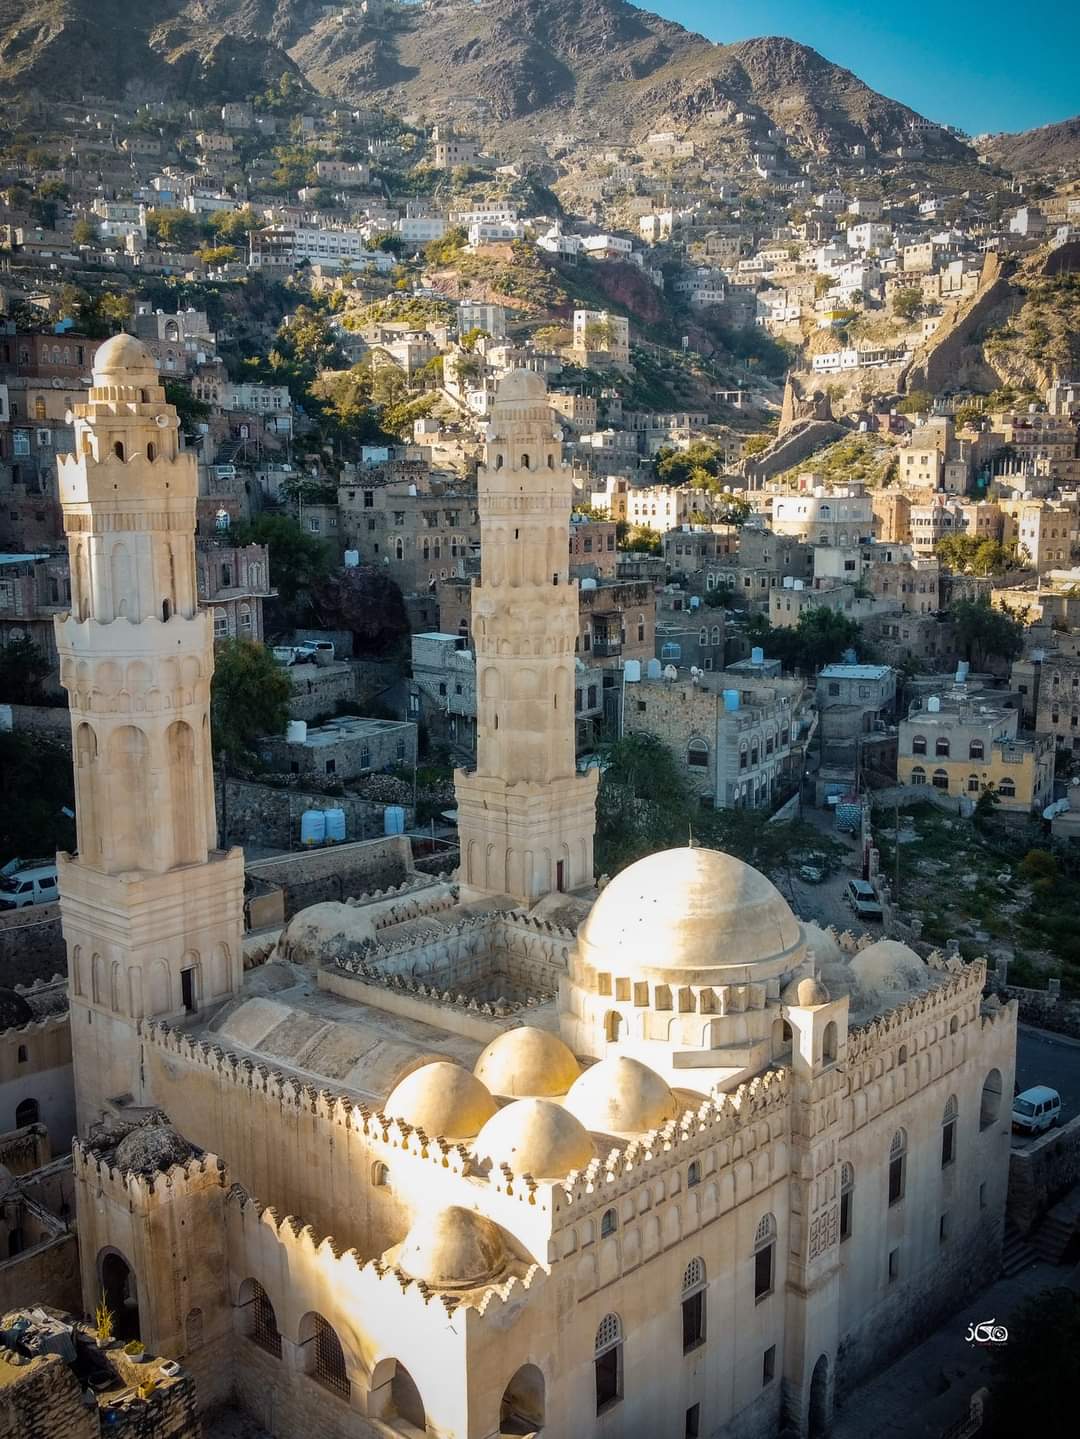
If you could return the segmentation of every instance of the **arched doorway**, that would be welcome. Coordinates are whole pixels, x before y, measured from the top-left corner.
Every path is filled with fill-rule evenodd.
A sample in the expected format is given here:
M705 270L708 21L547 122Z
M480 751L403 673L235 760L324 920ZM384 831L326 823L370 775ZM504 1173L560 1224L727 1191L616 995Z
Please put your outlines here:
M388 1357L377 1363L371 1375L368 1414L379 1419L393 1431L408 1435L423 1434L427 1432L425 1408L418 1389L409 1371L396 1358Z
M136 1278L134 1272L123 1256L116 1251L107 1251L100 1257L99 1264L102 1296L113 1317L114 1334L119 1340L126 1341L141 1339Z
M519 1437L538 1435L544 1425L545 1407L545 1383L543 1375L539 1368L532 1364L525 1364L518 1369L506 1387L501 1403L499 1436Z
M815 1363L811 1378L808 1415L808 1439L824 1439L829 1434L831 1426L831 1389L829 1360L827 1355L822 1354Z

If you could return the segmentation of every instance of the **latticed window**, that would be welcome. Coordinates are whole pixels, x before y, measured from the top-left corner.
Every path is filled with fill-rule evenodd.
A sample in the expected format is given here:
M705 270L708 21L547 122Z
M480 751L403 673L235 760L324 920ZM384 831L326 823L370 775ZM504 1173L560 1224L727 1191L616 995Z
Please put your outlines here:
M771 1213L767 1213L760 1219L755 1235L754 1252L754 1290L755 1300L760 1300L772 1292L774 1285L774 1259L776 1228L775 1218Z
M614 1233L617 1227L617 1217L616 1212L613 1208L605 1211L601 1219L600 1230L601 1237L605 1237Z
M850 1163L844 1162L841 1169L840 1204L840 1238L841 1242L850 1237L851 1231L852 1211L854 1180L854 1171Z
M596 1332L594 1347L594 1362L597 1415L622 1398L623 1367L622 1362L622 1339L621 1322L617 1314L609 1313L602 1320Z
M906 1173L906 1155L907 1141L906 1132L900 1128L894 1135L890 1147L888 1193L888 1202L890 1206L900 1201L904 1197Z
M683 1352L688 1352L705 1342L705 1292L706 1274L704 1262L699 1258L693 1258L684 1271L681 1302L682 1320Z
M344 1355L338 1336L330 1324L317 1314L314 1318L314 1332L311 1340L314 1352L312 1367L313 1377L325 1387L345 1398L349 1398L350 1382L347 1376Z
M281 1359L281 1336L276 1323L276 1316L272 1303L261 1285L253 1280L249 1283L250 1297L247 1303L248 1325L248 1336L261 1348L274 1358Z
M949 1097L943 1113L942 1126L941 1165L943 1169L954 1162L956 1149L956 1134L958 1119L958 1103L955 1095Z

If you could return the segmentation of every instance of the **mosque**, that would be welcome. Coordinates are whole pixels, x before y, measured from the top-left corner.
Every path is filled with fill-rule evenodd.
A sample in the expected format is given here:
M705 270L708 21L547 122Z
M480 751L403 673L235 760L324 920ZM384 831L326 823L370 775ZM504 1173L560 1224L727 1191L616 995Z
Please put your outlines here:
M98 350L89 401L75 410L76 451L58 469L72 565L72 612L56 621L75 755L78 847L59 861L79 1127L74 1156L84 1306L107 1299L121 1332L179 1360L196 1378L203 1407L232 1398L281 1439L390 1436L676 1439L827 1434L835 1401L995 1269L1003 1235L1016 1009L982 997L986 966L882 941L863 946L800 921L768 879L731 856L693 847L650 855L598 890L592 873L596 777L574 769L573 698L577 594L567 570L571 482L542 379L517 370L498 387L479 476L483 574L474 601L479 716L476 770L456 775L462 860L454 878L413 873L402 886L300 911L265 964L242 966L243 853L216 849L209 711L214 637L194 595L195 471L148 350L128 335Z

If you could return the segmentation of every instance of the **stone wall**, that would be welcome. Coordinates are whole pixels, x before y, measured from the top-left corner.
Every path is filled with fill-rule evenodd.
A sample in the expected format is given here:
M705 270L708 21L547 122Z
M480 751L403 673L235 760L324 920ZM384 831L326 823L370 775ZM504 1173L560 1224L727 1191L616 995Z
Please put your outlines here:
M51 903L0 914L0 971L5 986L31 985L36 981L49 981L54 975L67 973L67 953L61 930L59 903Z
M798 421L764 451L742 462L742 469L750 489L759 488L767 479L806 460L814 453L844 436L847 432L842 425L830 420L815 420Z
M293 692L288 704L290 718L311 721L322 715L333 714L339 701L352 701L356 699L355 671L348 663L335 663L329 666L306 664L291 667L287 672L293 685Z
M385 805L350 795L333 796L291 786L280 788L245 780L230 778L215 788L219 830L224 831L226 820L228 828L226 843L254 847L286 849L299 848L302 815L306 811L339 808L345 811L348 841L372 839L383 836ZM411 823L411 813L406 809L406 824Z
M1021 303L1021 297L1010 282L1011 265L988 253L978 292L972 299L962 304L946 317L925 348L917 352L899 387L907 392L924 389L934 393L956 382L958 376L973 373L978 378L996 379L995 373L987 368L978 339L980 330L991 319L1003 319Z
M1028 1233L1043 1215L1080 1177L1080 1115L1058 1129L1052 1130L1034 1140L1025 1148L1014 1148L1010 1155L1008 1194L1008 1215L1022 1233Z
M249 874L280 887L284 893L285 919L306 906L328 900L339 900L402 884L411 868L411 847L407 836L392 836L251 862L247 867Z
M0 729L9 728L14 731L29 732L45 735L62 743L70 750L71 744L71 727L68 706L37 706L13 704L0 705Z
M79 1313L82 1309L82 1299L77 1238L74 1231L70 1231L0 1263L0 1311L5 1312L15 1307L42 1304L64 1311Z

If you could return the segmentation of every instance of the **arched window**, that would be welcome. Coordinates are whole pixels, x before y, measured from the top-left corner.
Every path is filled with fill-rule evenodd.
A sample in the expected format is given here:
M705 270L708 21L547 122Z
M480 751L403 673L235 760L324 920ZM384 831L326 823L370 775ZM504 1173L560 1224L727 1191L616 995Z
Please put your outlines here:
M623 1368L622 1359L623 1339L620 1320L617 1314L609 1313L602 1320L596 1332L594 1347L594 1359L596 1410L598 1415L620 1400L623 1392Z
M683 1352L686 1353L704 1343L706 1335L705 1325L706 1313L705 1307L706 1273L704 1261L700 1258L693 1258L684 1271L681 1302L682 1316Z
M824 1028L822 1042L822 1064L831 1064L836 1062L837 1054L837 1045L838 1033L836 1021L829 1021Z
M699 739L693 739L689 741L687 753L687 765L695 767L707 767L709 756L709 747L706 741Z
M925 785L926 781L926 777L925 770L921 767L913 767L910 777L910 781L912 785Z
M844 1162L841 1167L840 1202L840 1242L846 1240L851 1235L854 1174L853 1168L850 1163Z
M754 1295L756 1303L773 1292L774 1284L774 1262L776 1231L776 1222L772 1213L767 1213L760 1220L755 1234L754 1251Z
M524 469L530 469L531 465L531 460L530 455L526 452L524 452L521 457L521 464Z
M300 1325L300 1344L305 1347L307 1371L321 1385L342 1398L348 1399L351 1386L347 1375L344 1356L340 1341L333 1327L318 1313L308 1313Z
M905 1193L907 1141L906 1131L902 1128L896 1131L891 1142L889 1160L888 1185L888 1202L891 1206L901 1201Z
M156 449L153 442L148 442L146 449L146 457L149 462L153 462L156 458Z
M921 735L915 735L912 739L912 753L918 755L925 755L927 752L927 741L925 736Z
M504 456L501 454L497 454L494 468L497 470L501 470L504 465Z
M982 1087L980 1105L980 1130L985 1130L995 1122L1000 1111L1002 1091L1002 1077L1000 1071L994 1067L988 1074Z
M699 644L703 646L708 644L709 633L707 626L702 626L699 632Z
M935 740L935 757L949 757L950 753L950 742L948 738L940 736Z
M933 787L946 791L949 789L949 777L947 772L942 769L936 769L932 777L932 781Z
M901 1045L898 1050L897 1063L899 1067L907 1063L908 1057L908 1049L906 1045Z
M1000 797L1010 799L1015 798L1016 790L1014 781L1010 778L1006 778L1001 781L997 787L997 791Z
M15 1112L15 1127L20 1128L37 1123L39 1118L39 1104L36 1099L28 1098L19 1103Z
M984 757L984 742L979 739L972 739L969 744L969 759L974 760L982 760Z
M241 632L250 633L252 626L252 617L250 605L245 604L241 604L239 608L239 628Z
M688 1165L687 1180L687 1187L693 1187L699 1184L701 1179L701 1169L700 1162L695 1160Z
M957 1033L959 1028L959 1020L958 1016L954 1014L951 1018L950 1023L950 1035L953 1035Z
M389 1171L388 1167L385 1163L376 1161L372 1166L371 1171L371 1182L373 1187L388 1187L389 1183Z
M17 1053L17 1062L24 1063L28 1061L28 1047L25 1045L19 1045Z
M125 452L123 443L120 441L115 441L113 447L114 456L123 462L125 458Z
M276 1316L272 1303L260 1283L254 1279L247 1279L242 1286L240 1293L240 1305L243 1312L244 1334L272 1357L281 1359L281 1337L276 1321Z
M399 537L395 541L395 556L397 560L402 561L404 558L404 542L403 538Z
M610 1208L604 1212L601 1219L600 1228L600 1234L601 1238L608 1236L614 1233L617 1227L617 1216L614 1208Z
M973 773L968 776L966 789L970 793L978 793L980 786L979 779L977 775Z
M525 1364L517 1370L504 1391L500 1412L500 1434L536 1435L543 1428L545 1421L545 1381L542 1371L535 1364Z
M953 1163L955 1159L956 1133L958 1118L958 1104L955 1094L947 1100L944 1110L942 1122L941 1167L944 1168Z

